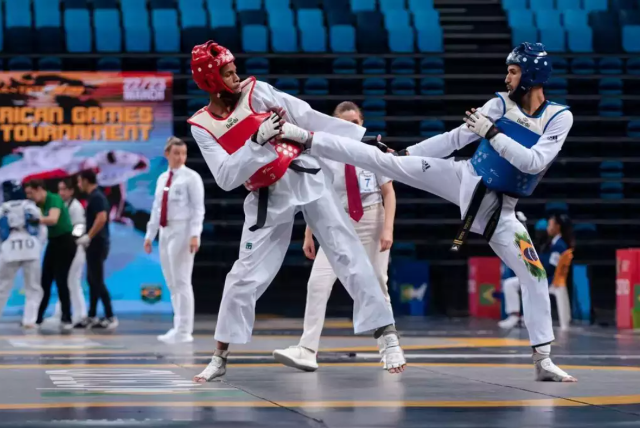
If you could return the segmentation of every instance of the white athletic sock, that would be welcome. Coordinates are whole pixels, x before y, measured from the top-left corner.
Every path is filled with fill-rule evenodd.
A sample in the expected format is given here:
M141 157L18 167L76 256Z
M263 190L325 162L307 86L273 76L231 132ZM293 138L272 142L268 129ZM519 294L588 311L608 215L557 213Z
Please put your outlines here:
M540 354L544 354L548 356L550 353L550 344L546 344L546 345L539 346L534 348L534 351Z

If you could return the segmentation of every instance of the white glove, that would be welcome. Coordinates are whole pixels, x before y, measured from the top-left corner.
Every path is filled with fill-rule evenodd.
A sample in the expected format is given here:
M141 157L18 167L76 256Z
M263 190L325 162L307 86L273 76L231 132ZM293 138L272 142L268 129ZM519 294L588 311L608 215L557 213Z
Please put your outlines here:
M498 132L497 128L494 127L494 123L480 112L473 108L471 111L472 112L466 111L466 116L463 120L467 125L470 130L481 137L489 139L493 138ZM494 129L492 132L492 127Z
M91 241L91 238L86 234L76 239L76 244L84 247L88 247Z
M272 112L270 116L263 121L258 130L251 138L253 142L261 145L265 144L282 133L282 119L278 113Z
M290 123L285 122L282 128L283 132L282 135L282 139L298 143L305 145L311 138L313 134L310 132Z

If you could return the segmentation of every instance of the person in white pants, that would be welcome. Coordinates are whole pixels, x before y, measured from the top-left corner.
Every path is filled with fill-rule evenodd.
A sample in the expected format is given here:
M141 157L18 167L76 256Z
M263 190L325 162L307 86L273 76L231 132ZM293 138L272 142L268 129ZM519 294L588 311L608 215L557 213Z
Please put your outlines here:
M40 209L31 201L27 199L19 182L15 181L7 181L2 184L4 201L0 207L0 282L0 316L3 312L14 285L14 279L19 269L23 270L24 279L25 301L22 323L22 327L26 329L35 329L40 304L43 297L43 290L41 286L41 251L46 239L47 228L37 223L41 217Z
M234 264L226 279L215 331L216 349L208 366L193 379L197 382L206 382L225 375L230 343L243 344L250 341L255 319L255 304L279 271L289 245L296 212L302 212L306 221L312 228L339 278L354 300L354 333L372 332L375 339L383 337L387 367L390 373L403 372L406 362L394 324L393 313L387 305L373 269L349 219L318 159L301 151L302 144L310 138L313 131L322 130L361 139L366 131L362 127L315 111L308 104L251 77L241 82L236 72L235 59L229 50L211 41L192 49L191 69L196 85L209 94L210 102L189 119L191 131L216 182L224 190L229 191L243 185L250 191L244 202L245 221L240 242L239 258Z
M199 174L185 165L187 157L187 147L184 141L175 137L170 137L166 144L164 152L169 164L169 169L158 177L153 205L144 243L144 250L148 255L152 250L152 243L159 230L160 238L159 244L161 268L171 295L171 300L174 314L173 327L166 333L157 337L160 341L171 344L192 342L194 321L194 296L191 280L195 255L199 248L205 212L203 181Z
M333 186L345 209L349 213L356 232L377 275L378 281L387 303L391 307L387 284L389 256L393 238L393 229L396 207L395 193L390 179L359 168L326 159L321 159L333 176ZM303 248L306 257L314 261L307 287L307 297L304 320L304 329L299 345L273 351L275 360L285 365L306 371L314 371L318 369L317 356L328 300L337 277L322 246L316 254L311 227L306 226ZM357 105L346 100L337 106L333 116L363 126L363 116Z
M69 273L68 285L72 309L72 321L75 328L85 328L85 326L78 324L87 317L87 309L86 302L82 285L82 277L83 271L86 261L86 255L84 246L78 245ZM67 205L73 228L73 236L77 238L83 235L86 231L86 227L85 210L81 203L74 197L75 193L75 187L71 179L63 179L58 184L58 193L63 200ZM58 300L55 307L54 315L45 321L59 323L61 318L61 305Z

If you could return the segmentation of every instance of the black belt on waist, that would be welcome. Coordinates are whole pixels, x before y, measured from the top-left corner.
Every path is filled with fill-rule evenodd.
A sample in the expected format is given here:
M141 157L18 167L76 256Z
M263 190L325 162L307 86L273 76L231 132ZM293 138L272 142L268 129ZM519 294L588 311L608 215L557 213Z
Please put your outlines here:
M457 252L466 241L472 225L478 212L485 195L490 191L482 180L476 186L466 213L463 219L457 234L450 249ZM483 233L483 237L488 241L492 238L500 218L502 208L503 198L502 193L495 192L498 198L498 206L493 212L487 224Z
M250 227L249 230L253 232L263 227L266 221L268 204L269 186L258 189L258 204L257 219L256 224ZM289 168L296 172L305 173L315 175L320 171L320 168L306 168L292 162L289 166Z

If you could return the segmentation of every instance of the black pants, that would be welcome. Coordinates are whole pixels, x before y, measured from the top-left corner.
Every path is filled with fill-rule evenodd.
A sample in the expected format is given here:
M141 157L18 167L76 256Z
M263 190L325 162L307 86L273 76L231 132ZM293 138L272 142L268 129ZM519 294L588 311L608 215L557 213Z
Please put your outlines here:
M77 250L77 246L74 239L70 233L53 238L49 238L44 257L41 281L42 288L44 293L38 312L37 323L39 324L43 321L43 317L49 303L53 281L55 280L58 291L62 314L61 319L62 322L71 322L71 308L69 291L68 286L68 278L71 265Z
M113 313L110 295L104 281L104 264L109 252L109 242L100 238L94 238L86 251L87 271L87 278L90 290L90 306L88 314L89 317L96 317L98 300L101 300L103 304L106 318L113 318Z

